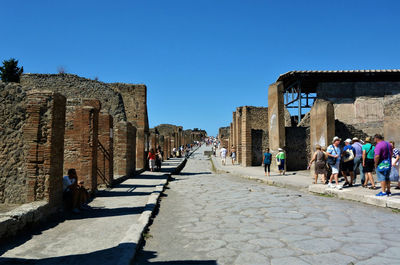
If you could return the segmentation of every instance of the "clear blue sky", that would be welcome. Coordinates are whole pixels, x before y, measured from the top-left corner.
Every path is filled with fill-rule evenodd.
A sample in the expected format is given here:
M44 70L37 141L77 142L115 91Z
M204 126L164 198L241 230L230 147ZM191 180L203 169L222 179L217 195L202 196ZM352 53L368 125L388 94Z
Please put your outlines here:
M243 105L267 106L267 89L282 73L293 70L378 69L400 68L400 1L352 0L327 1L315 0L268 1L264 0L203 0L79 1L16 1L0 0L0 11L2 22L0 49L0 60L16 57L24 67L26 73L56 73L59 66L64 66L67 72L90 78L96 77L105 82L145 83L148 87L148 106L150 127L162 123L173 123L189 128L197 127L206 129L211 135L216 135L218 127L229 125L234 108Z

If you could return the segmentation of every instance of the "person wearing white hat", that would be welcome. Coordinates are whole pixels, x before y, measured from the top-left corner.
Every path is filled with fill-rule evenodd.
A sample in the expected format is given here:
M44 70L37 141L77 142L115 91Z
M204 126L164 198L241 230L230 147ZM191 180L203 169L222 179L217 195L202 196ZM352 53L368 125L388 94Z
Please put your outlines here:
M345 182L344 186L348 186L352 187L353 186L354 174L354 159L356 154L356 150L354 148L351 144L352 140L350 139L346 139L345 142L345 147L343 148L342 157L343 157L342 172ZM349 173L350 177L350 182L347 177L347 173Z
M285 175L285 153L283 149L282 148L278 148L278 154L276 155L276 159L278 167L278 168L280 175Z
M339 147L341 140L339 137L335 136L333 139L332 144L327 149L328 160L327 161L330 166L332 170L332 173L329 180L328 187L333 188L341 189L343 188L339 185L338 176L340 163L341 155L341 151ZM333 178L334 180L335 178L336 186L332 184L332 183Z

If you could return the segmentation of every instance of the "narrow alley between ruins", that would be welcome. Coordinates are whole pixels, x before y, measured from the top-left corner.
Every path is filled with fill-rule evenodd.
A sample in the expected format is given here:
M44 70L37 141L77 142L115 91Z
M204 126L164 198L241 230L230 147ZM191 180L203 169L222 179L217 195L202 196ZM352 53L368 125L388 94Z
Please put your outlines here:
M396 264L400 258L399 250L400 244L398 215L390 210L332 198L327 198L289 189L275 187L238 177L228 173L220 174L213 173L209 158L203 155L207 147L202 147L192 155L183 171L170 182L162 197L159 211L145 236L145 244L137 254L135 261L136 265L153 264L238 264L336 264Z

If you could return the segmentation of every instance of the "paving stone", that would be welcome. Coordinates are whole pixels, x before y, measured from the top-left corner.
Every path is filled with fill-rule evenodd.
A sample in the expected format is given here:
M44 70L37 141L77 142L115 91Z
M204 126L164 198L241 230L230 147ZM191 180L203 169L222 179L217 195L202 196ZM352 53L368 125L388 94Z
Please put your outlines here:
M272 258L280 258L285 257L294 256L295 253L296 252L290 249L286 248L279 247L281 248L267 248L259 250L258 252L265 256Z
M283 247L284 245L284 244L278 240L269 238L262 238L260 239L254 239L249 241L249 243L260 246L262 248Z
M331 252L340 247L341 243L332 239L317 238L315 239L304 240L291 242L288 245L303 251L307 253L314 254L327 252Z
M310 264L314 264L333 265L345 265L353 263L357 261L355 258L348 256L336 253L330 253L328 254L305 255L299 257Z
M241 252L235 261L235 265L262 265L269 264L269 262L270 262L268 258L260 254L253 252L243 252L242 254Z
M272 259L271 261L271 265L308 265L310 264L304 261L299 258L295 257L286 257L284 258L280 258Z
M360 244L356 243L352 244L346 244L337 251L346 255L354 257L361 260L369 258L374 256L378 253L379 253L386 248L386 246L381 244Z

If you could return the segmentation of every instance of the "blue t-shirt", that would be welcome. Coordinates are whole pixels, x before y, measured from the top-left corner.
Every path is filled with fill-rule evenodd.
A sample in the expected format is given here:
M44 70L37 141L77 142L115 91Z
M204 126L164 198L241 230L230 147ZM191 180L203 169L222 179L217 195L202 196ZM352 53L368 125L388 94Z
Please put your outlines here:
M264 153L264 164L271 164L271 162L272 154L270 153Z
M336 155L338 155L337 159L336 157L336 162L340 162L341 157L340 154L341 156L341 151L339 147L335 147L334 145L330 145L327 149L327 153L328 153L335 156Z

